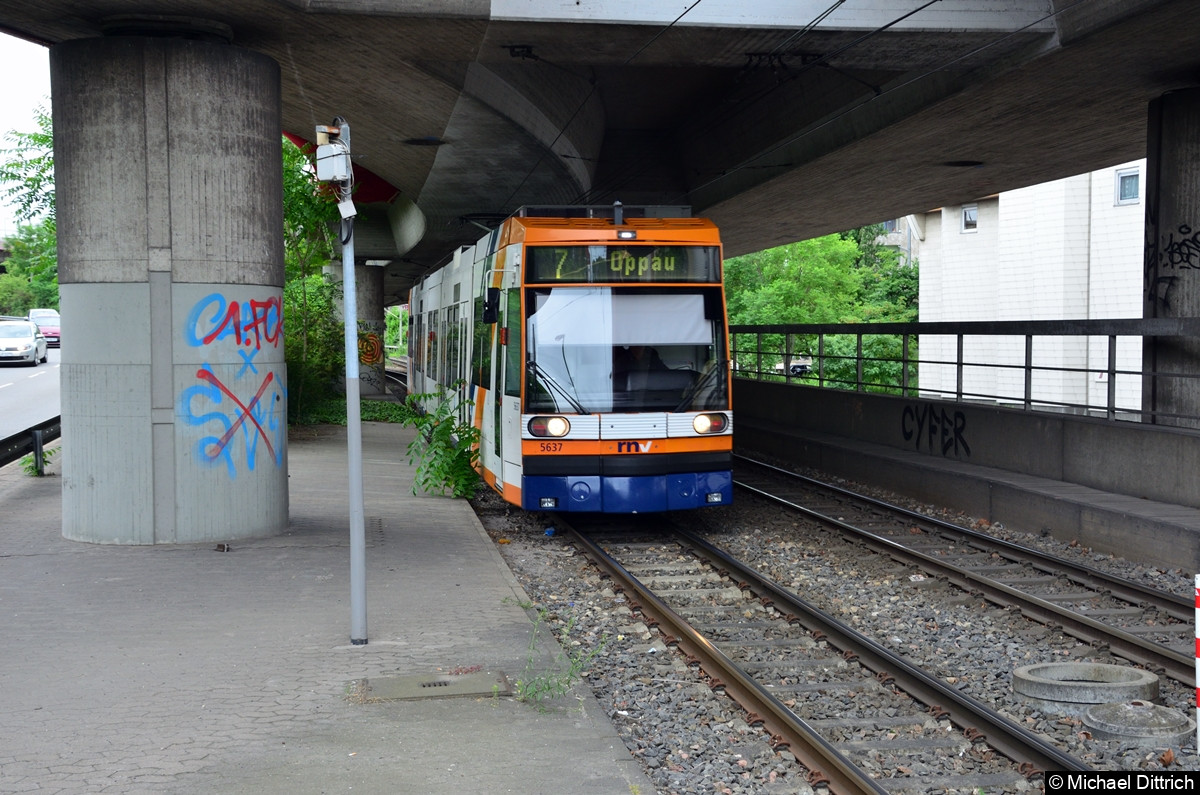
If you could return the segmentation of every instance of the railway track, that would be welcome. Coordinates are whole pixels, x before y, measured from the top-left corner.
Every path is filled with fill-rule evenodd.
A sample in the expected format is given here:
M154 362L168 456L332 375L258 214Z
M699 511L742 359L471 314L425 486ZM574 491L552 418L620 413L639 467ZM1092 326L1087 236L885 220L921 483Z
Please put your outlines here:
M388 365L385 369L385 378L390 391L399 395L406 395L408 379L407 374L407 368L400 365L400 363L394 363L389 361Z
M613 532L611 516L603 527L570 527L570 531L589 556L639 608L648 621L704 671L713 687L722 689L744 707L751 723L761 723L777 748L786 748L806 767L812 786L824 785L836 793L925 792L931 789L1013 791L1029 786L1025 780L1047 770L1088 770L1088 766L990 708L953 688L774 583L702 539L677 528L649 537Z
M996 604L1018 609L1025 615L1093 645L1104 645L1111 653L1190 686L1195 687L1194 636L1194 605L1190 600L1032 549L999 539L741 456L736 460L735 485L835 528L867 547L983 597Z

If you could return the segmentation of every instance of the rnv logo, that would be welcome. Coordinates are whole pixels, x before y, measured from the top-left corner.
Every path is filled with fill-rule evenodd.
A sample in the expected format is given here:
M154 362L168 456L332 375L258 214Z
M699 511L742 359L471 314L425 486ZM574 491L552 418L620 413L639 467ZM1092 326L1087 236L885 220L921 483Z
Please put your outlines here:
M652 442L621 441L617 443L617 453L628 453L649 452L652 446Z

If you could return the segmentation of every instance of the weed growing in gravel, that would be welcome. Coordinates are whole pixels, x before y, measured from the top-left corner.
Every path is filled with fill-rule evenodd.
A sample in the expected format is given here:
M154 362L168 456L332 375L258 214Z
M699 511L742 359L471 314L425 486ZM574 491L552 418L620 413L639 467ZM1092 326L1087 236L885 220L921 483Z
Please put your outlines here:
M518 700L537 704L542 709L544 701L566 695L588 665L607 645L608 635L602 637L596 647L589 651L581 650L571 653L560 650L547 670L538 671L536 663L538 642L550 612L543 608L538 610L530 640L525 669L514 684L514 692ZM569 637L575 625L575 618L567 621L562 633L564 638Z

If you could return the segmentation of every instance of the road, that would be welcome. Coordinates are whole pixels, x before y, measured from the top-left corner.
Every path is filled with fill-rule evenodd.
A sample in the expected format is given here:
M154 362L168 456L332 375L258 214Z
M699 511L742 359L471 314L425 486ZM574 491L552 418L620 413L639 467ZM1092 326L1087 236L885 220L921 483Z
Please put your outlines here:
M59 381L60 349L51 347L48 352L48 362L34 367L9 363L0 364L0 438L4 438L60 415L60 385Z

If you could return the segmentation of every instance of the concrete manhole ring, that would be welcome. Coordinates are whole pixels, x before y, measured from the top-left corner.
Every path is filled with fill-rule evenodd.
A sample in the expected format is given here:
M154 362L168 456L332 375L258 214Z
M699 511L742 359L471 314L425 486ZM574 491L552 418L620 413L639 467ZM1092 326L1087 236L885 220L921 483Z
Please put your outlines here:
M1098 704L1088 708L1084 714L1083 723L1097 739L1115 739L1141 746L1158 747L1165 745L1186 745L1195 735L1196 723L1182 712L1141 700L1131 702Z
M1159 696L1159 679L1155 674L1139 669L1109 664L1085 662L1065 662L1035 664L1018 667L1013 674L1013 690L1036 705L1059 709L1065 712L1079 712L1091 705L1138 701L1151 702Z

